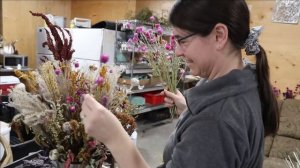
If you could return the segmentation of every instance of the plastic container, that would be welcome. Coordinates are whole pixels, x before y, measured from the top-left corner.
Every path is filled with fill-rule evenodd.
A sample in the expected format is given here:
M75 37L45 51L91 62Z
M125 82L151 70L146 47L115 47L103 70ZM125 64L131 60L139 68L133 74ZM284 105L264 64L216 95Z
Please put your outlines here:
M165 103L164 102L164 100L165 96L160 94L161 93L148 93L144 94L144 95L146 103L153 105L157 105Z
M10 134L11 128L8 123L7 123L0 121L0 128L1 136L2 136L6 139L9 144L10 144Z

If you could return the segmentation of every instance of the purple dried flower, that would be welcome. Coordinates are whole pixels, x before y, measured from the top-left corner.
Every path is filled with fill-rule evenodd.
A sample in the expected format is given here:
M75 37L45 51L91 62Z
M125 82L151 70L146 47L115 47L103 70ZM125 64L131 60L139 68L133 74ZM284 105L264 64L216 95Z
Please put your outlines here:
M79 63L77 61L75 62L74 63L75 68L78 68L79 67Z
M107 63L109 59L109 58L108 54L102 54L100 57L100 62L103 63Z
M81 96L84 92L81 90L77 90L76 92L76 96L77 95Z
M97 80L96 79L95 84L99 85L103 84L104 80L105 79L101 76L99 76Z
M108 103L108 97L107 96L103 96L102 99L102 105L105 107L107 107Z
M55 74L58 75L60 75L62 72L60 68L56 68L55 70Z
M76 109L75 106L72 106L69 108L70 112L75 112Z

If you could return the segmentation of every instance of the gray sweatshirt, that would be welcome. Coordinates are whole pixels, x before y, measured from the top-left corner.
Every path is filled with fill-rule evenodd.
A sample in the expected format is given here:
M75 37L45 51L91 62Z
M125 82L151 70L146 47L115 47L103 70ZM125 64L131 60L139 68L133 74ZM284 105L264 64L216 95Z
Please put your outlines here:
M169 168L262 168L263 154L264 130L261 112L261 104L257 87L257 83L255 71L247 67L242 70L234 70L222 77L208 82L204 82L200 85L196 86L188 91L186 95L188 110L181 115L176 127L169 139L164 151L164 167Z

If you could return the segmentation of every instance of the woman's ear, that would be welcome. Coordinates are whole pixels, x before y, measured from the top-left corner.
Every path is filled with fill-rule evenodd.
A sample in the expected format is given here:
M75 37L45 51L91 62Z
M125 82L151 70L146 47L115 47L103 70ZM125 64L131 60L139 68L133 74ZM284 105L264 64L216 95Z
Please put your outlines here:
M215 39L216 49L219 50L224 48L228 39L228 30L226 25L221 23L217 23L219 24L216 24L214 28L215 34Z

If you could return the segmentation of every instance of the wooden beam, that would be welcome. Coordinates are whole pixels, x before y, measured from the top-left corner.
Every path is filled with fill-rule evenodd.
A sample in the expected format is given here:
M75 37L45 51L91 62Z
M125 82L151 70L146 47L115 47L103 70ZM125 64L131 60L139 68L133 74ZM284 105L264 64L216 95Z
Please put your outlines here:
M3 14L2 10L3 12L2 7L2 0L0 0L0 33L2 36L3 30L3 26L1 25L3 25L2 12Z

